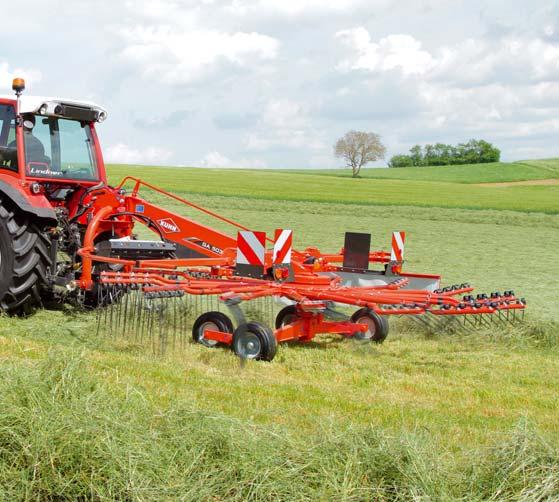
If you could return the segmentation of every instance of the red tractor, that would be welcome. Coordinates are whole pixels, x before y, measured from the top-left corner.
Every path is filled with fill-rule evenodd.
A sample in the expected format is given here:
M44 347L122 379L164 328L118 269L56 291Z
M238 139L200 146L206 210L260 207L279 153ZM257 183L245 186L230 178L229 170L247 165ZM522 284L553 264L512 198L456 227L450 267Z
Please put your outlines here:
M277 230L275 239L267 239L265 235L138 179L127 176L116 188L109 185L95 126L107 118L107 111L93 103L55 98L23 96L24 80L14 79L15 96L0 97L0 311L23 315L47 300L73 300L94 307L116 301L115 288L122 293L141 290L147 299L174 297L178 295L216 295L232 309L239 326L234 335L231 321L210 311L195 325L194 340L209 344L224 343L253 358L269 358L275 349L266 354L253 347L271 345L271 341L310 340L316 333L335 333L347 336L361 335L380 342L386 337L388 315L479 316L498 314L499 319L525 307L511 292L453 298L473 289L466 284L440 289L439 275L402 273L404 233L394 233L392 253L369 250L370 235L348 233L341 253L325 254L312 247L299 252L291 248L291 231ZM238 303L264 297L280 298L288 304L274 332L244 321L238 314ZM145 188L233 226L238 234L232 236L156 205L138 194ZM154 232L155 240L137 240L132 230L138 222ZM351 319L338 315L328 318L336 304L359 308ZM369 270L371 263L381 270ZM274 249L266 249L269 241Z
M12 313L26 313L56 291L70 291L79 275L78 255L87 223L84 219L91 193L106 184L106 174L94 124L104 120L107 114L103 109L90 103L39 97L21 97L25 85L23 79L15 79L12 85L17 97L0 96L0 309Z
M234 238L162 209L137 196L137 188L130 197L121 186L115 188L108 185L102 153L95 127L107 117L107 112L100 106L88 102L48 97L22 96L26 84L19 78L13 81L14 96L0 96L0 310L11 313L27 313L46 299L61 298L76 298L88 304L95 304L100 270L117 270L118 264L109 265L102 257L84 260L81 255L86 242L101 255L138 260L180 258L222 257L224 248L236 246ZM132 234L134 223L140 221L159 235L155 241L137 241ZM103 217L94 219L101 212Z

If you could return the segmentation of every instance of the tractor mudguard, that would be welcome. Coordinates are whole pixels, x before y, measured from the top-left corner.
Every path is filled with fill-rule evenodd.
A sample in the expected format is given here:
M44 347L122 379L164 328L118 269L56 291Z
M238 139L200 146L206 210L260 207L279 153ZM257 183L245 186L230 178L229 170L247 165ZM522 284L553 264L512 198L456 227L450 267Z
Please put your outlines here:
M4 175L0 173L0 195L4 195L8 198L18 207L24 212L31 214L43 220L47 220L50 223L56 224L57 220L56 215L51 205L46 197L41 194L32 194L27 187L22 186L21 181L13 176Z

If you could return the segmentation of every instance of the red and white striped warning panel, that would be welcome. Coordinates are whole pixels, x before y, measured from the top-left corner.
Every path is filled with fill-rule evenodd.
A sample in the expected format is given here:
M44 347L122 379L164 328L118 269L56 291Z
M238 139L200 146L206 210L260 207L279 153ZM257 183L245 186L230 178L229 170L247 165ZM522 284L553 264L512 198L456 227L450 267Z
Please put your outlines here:
M292 230L280 229L275 229L275 235L273 253L273 265L283 264L287 264L291 262L292 244Z
M236 260L237 264L259 266L264 266L265 254L265 248L266 236L265 232L239 231L237 239L237 256Z
M397 261L399 262L403 261L404 255L405 232L401 231L402 232L393 232L392 236L391 261Z

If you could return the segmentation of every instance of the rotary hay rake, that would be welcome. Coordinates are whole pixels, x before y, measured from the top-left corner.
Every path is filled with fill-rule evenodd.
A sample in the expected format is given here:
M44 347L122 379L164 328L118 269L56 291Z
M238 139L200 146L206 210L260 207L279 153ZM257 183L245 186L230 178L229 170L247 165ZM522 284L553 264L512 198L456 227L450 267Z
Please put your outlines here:
M120 271L102 271L99 278L98 303L108 306L99 311L98 323L106 332L130 338L139 343L149 342L155 353L164 353L169 346L173 348L185 346L187 333L191 333L195 342L211 347L221 344L231 347L240 358L271 360L276 355L277 343L291 341L310 341L318 334L330 333L381 343L388 334L388 316L407 316L431 330L461 330L498 324L512 324L524 316L525 300L516 298L512 292L471 295L473 288L466 284L434 289L409 289L410 280L429 280L435 277L412 274L407 278L400 273L401 262L390 261L382 273L385 283L353 286L350 280L332 272L324 273L309 272L294 274L290 263L275 264L267 276L262 268L259 277L238 276L234 267L214 267L206 270L172 269ZM350 273L367 276L370 271L351 269ZM375 252L373 262L386 257L382 252ZM351 249L344 249L341 254L351 258ZM347 310L356 307L356 311L350 316ZM239 235L239 249L243 244ZM289 304L280 309L280 303ZM390 268L394 275L386 273Z
M273 239L140 179L127 177L115 188L108 183L96 126L108 116L104 109L92 103L56 98L22 96L25 86L23 79L15 79L12 86L16 96L0 96L0 310L23 315L45 300L73 301L98 310L98 331L125 334L142 343L149 342L157 353L184 343L191 326L194 340L207 346L228 345L242 358L272 360L279 341L310 341L318 334L334 334L381 343L387 336L390 316L407 316L432 328L441 319L448 325L464 327L482 325L492 321L511 322L523 312L526 304L510 291L473 297L468 283L440 289L440 276L403 272L405 232L394 232L391 252L370 251L370 234L346 233L344 246L339 253L326 254L314 247L299 251L292 248L292 231L277 229ZM146 190L181 207L229 225L236 231L232 236L179 213L167 210L145 196ZM133 232L138 224L155 233L155 240L138 240Z
M473 288L466 283L441 288L439 275L403 272L405 232L393 232L391 251L370 251L370 234L346 233L344 246L338 254L324 254L314 247L299 251L292 249L292 231L278 228L272 240L265 233L250 231L240 224L136 178L127 177L117 188L128 205L143 210L140 222L159 232L163 238L160 242L113 239L97 245L88 237L98 234L96 226L101 226L115 211L109 207L92 218L83 248L79 251L87 274L82 275L82 285L93 284L98 296L95 305L100 306L97 330L128 338L137 343L150 345L155 353L163 353L168 349L183 346L191 335L194 341L209 347L230 346L240 358L270 360L274 358L278 343L296 340L306 343L319 334L333 334L380 343L388 336L388 319L392 316L405 316L431 331L463 331L498 324L512 324L523 318L526 301L510 291L472 295ZM143 187L233 226L238 231L236 239L154 205L138 194ZM206 257L178 258L173 256L185 241L205 250ZM150 246L170 255L162 259L126 260ZM205 240L183 232L188 226ZM224 250L218 247L216 235L228 245ZM124 190L126 183L134 183L130 193Z

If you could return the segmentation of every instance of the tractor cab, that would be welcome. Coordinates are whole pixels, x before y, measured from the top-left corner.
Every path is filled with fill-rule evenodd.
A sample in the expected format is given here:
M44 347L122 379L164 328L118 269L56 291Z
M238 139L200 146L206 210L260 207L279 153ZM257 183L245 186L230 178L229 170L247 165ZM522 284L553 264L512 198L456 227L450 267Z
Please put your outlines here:
M95 123L103 121L108 114L104 109L93 103L56 98L32 96L21 96L22 87L15 100L13 96L5 97L0 96L0 172L6 174L10 173L26 181L70 185L78 184L81 186L98 183L106 178L101 152L95 130Z

